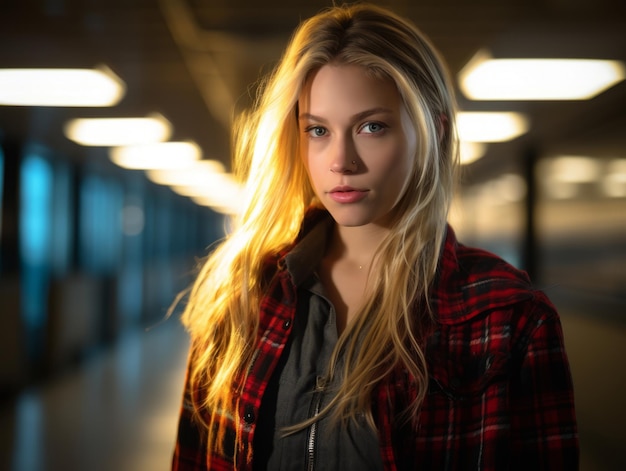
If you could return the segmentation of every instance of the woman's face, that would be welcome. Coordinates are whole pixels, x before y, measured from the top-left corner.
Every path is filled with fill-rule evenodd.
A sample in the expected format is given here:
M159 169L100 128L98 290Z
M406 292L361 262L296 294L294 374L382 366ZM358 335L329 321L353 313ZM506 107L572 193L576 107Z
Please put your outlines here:
M299 98L300 152L308 171L311 184L317 196L339 225L346 226L361 226L371 224L389 228L390 214L402 195L410 176L416 152L416 133L394 82L387 78L376 78L368 74L363 67L351 65L326 65L317 71L307 82Z

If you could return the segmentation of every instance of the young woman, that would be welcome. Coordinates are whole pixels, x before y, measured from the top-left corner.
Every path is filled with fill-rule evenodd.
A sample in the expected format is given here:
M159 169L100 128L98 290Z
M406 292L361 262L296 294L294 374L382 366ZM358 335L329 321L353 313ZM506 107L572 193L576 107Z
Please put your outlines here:
M253 111L243 120L237 136L236 168L247 181L248 198L238 226L207 260L191 292L183 317L192 342L173 470L336 470L577 469L578 445L571 379L558 315L544 294L532 288L527 276L491 254L461 245L446 222L457 161L454 102L451 83L434 49L413 25L388 11L365 5L332 8L301 24Z

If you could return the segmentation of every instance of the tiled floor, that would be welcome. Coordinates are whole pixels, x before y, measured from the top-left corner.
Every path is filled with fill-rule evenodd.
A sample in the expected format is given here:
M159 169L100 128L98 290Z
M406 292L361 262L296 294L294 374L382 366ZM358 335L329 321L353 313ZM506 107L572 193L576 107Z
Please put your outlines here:
M30 390L21 395L13 405L6 405L0 412L0 469L11 471L71 471L78 470L101 471L164 471L169 469L183 384L185 363L188 345L186 334L173 318L148 331L129 334L113 349L89 360L85 367L64 375L41 389Z

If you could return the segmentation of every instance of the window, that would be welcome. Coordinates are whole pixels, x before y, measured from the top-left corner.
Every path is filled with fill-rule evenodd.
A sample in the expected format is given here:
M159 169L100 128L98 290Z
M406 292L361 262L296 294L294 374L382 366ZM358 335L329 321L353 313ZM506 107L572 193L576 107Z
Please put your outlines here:
M19 244L22 269L22 311L27 328L40 329L45 323L50 257L51 223L51 200L53 180L53 175L50 163L36 152L28 152L22 162L20 173L20 215L19 220L20 228L19 232L20 236Z

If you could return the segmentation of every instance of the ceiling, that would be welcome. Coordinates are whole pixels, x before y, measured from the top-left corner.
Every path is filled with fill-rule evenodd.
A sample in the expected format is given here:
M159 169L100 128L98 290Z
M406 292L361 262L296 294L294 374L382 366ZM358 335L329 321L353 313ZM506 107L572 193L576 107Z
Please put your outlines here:
M0 67L91 67L104 63L128 84L124 99L113 108L0 107L0 139L37 142L80 163L99 160L108 163L106 148L84 148L66 139L62 130L66 120L77 117L143 116L158 111L174 124L174 139L192 139L202 147L205 157L221 160L229 167L229 128L232 117L251 103L258 77L271 69L298 22L330 4L332 0L266 0L262 2L249 0L0 0ZM375 2L410 18L426 33L445 58L454 76L480 48L488 48L495 57L576 57L626 60L626 2L619 0L392 0ZM459 93L460 106L467 110L507 110L527 112L532 123L530 133L509 143L491 145L486 156L466 169L466 181L478 181L519 166L521 160L529 151L541 155L559 152L622 157L626 154L626 81L591 100L564 102L469 102Z

